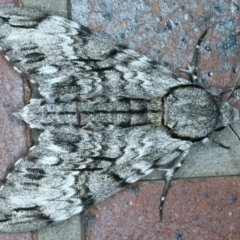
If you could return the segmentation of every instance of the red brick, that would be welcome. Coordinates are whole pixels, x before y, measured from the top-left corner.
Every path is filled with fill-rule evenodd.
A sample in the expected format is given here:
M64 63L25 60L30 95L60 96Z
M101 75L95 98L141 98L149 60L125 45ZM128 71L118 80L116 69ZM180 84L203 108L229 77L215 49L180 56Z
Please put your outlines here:
M0 143L0 179L3 180L8 172L11 168L12 164L17 160L27 154L28 148L27 144L28 142L28 136L25 124L15 118L12 114L24 106L24 93L22 79L20 75L15 71L13 69L11 65L5 59L3 53L0 56L0 97L1 95L0 102L0 123L1 121L0 139L4 139ZM35 236L31 233L18 233L16 234L0 233L0 240L33 240ZM9 6L17 6L18 1L14 0L4 1L0 1L0 7Z
M157 239L174 239L195 240L212 239L216 240L229 239L240 239L240 177L232 177L224 178L220 177L218 178L190 179L174 181L169 191L164 207L163 224L159 220L159 211L158 211L160 195L163 188L163 181L147 182L140 182L127 188L105 201L95 206L88 209L85 213L85 220L90 218L87 228L87 240L114 239L129 240L142 239L140 240Z

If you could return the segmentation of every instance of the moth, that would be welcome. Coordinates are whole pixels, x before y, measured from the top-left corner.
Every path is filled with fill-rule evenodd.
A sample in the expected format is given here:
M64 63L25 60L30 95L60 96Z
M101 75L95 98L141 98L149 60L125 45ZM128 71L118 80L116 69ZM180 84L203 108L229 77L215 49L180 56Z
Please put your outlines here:
M217 129L239 120L238 111L203 88L177 76L173 72L139 53L110 41L105 37L83 26L58 16L49 16L37 11L23 8L2 8L0 12L0 46L6 57L14 65L14 69L28 77L31 88L38 91L32 91L31 102L16 114L20 118L33 130L37 129L41 132L36 145L32 146L27 156L17 161L12 172L8 174L5 184L0 188L0 232L14 232L35 230L48 224L64 220L82 211L87 207L114 194L126 185L137 181L155 170L165 170L167 182L161 201L161 209L169 185L175 171L182 163L193 143L204 138Z

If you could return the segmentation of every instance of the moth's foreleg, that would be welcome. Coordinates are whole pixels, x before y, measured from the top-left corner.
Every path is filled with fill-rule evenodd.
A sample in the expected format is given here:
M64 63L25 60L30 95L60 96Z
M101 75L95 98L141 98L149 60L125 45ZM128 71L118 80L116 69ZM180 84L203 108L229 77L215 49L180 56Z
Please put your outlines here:
M205 145L211 145L227 149L230 149L230 147L223 144L208 137L207 137L203 139L202 138L202 143Z
M196 68L197 67L193 66L188 65L187 68L188 69L180 69L180 71L185 72L191 75L192 83L196 83L198 79L198 78L196 74Z
M162 170L166 171L166 176L165 174L166 180L166 181L160 201L159 210L160 222L164 221L163 220L163 207L166 197L167 193L174 175L175 173L182 165L188 152L188 150L183 150L181 154L174 160L174 162L173 166L169 169L160 169L158 170Z
M198 84L197 69L199 54L200 50L200 46L209 29L206 29L201 35L199 38L195 47L195 49L191 63L188 67L187 69L180 69L181 71L186 72L191 75L191 82L194 84Z

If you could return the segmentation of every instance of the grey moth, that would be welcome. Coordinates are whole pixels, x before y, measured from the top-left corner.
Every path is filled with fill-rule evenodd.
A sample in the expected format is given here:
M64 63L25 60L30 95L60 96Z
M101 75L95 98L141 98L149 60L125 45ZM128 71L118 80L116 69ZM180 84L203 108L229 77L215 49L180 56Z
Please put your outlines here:
M107 40L104 36L93 32L85 27L61 17L49 16L37 11L23 8L0 8L0 46L7 59L13 63L15 69L28 77L31 88L38 90L32 92L31 102L16 114L20 118L33 130L37 128L40 132L37 144L32 146L27 156L17 161L12 172L8 174L6 182L0 189L0 231L7 232L29 231L37 229L51 223L61 221L110 196L126 185L137 181L155 170L165 170L167 182L165 193L175 171L182 163L194 141L203 139L210 133L239 119L238 111L201 87L177 76L168 69L136 52Z

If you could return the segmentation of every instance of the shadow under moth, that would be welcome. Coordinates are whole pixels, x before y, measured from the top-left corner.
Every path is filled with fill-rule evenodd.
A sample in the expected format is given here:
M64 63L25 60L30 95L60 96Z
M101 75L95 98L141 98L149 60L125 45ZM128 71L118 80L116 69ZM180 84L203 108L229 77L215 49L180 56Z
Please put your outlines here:
M83 26L58 16L49 16L37 11L23 8L2 8L0 12L0 46L8 61L12 62L15 70L26 75L32 87L37 86L38 92L33 93L29 104L19 111L16 115L27 123L31 129L41 129L37 144L32 147L26 157L17 161L12 172L8 174L5 184L1 186L0 197L0 231L7 232L27 231L37 229L51 223L64 220L82 211L87 207L114 194L126 185L137 181L155 170L165 170L167 182L160 205L161 210L166 192L175 170L180 167L194 141L201 140L215 130L239 120L239 112L227 103L220 101L218 97L201 87L177 76L168 69L140 54L123 46L117 45L105 37Z

